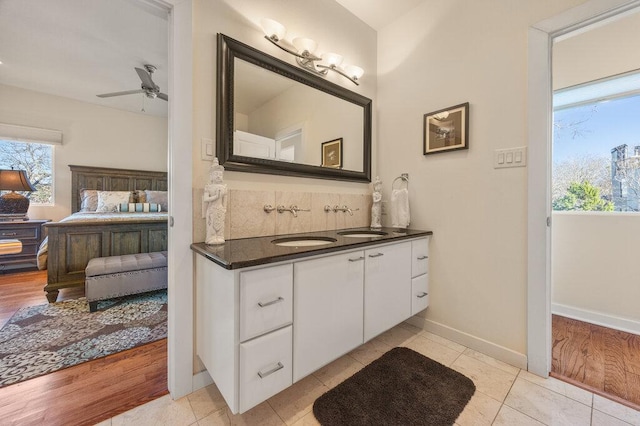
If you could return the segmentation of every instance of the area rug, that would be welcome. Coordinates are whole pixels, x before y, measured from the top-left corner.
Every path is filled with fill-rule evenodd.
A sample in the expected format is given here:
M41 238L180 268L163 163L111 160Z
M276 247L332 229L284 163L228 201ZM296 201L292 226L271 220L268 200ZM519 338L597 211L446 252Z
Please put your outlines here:
M85 298L28 307L18 310L0 331L0 388L9 385L158 340L167 337L167 297L166 290L153 292L98 302L98 311L90 313L87 302Z
M317 399L313 407L313 412L317 420L323 425L395 425L453 425L455 421L475 392L475 386L469 378L408 348L396 347Z

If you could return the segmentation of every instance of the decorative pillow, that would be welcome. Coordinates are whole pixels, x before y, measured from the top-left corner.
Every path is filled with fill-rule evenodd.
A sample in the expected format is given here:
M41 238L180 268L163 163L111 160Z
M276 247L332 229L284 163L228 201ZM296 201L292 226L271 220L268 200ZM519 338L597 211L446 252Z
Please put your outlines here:
M161 205L154 203L122 203L118 205L118 211L123 212L161 212L162 210Z
M134 200L131 202L138 203L143 203L147 202L145 190L134 190L133 193Z
M129 191L98 191L98 201L97 212L118 212L118 205L124 203L130 203L133 194Z
M145 190L146 197L145 202L150 203L156 203L161 205L163 211L168 211L168 196L167 191L157 191Z
M98 199L97 190L87 189L81 189L80 194L81 206L79 212L96 212L98 204Z

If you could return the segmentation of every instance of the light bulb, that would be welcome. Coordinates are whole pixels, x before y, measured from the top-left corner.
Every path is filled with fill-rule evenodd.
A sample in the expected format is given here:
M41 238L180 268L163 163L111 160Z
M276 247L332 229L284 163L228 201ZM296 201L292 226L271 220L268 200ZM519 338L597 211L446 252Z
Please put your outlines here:
M263 18L260 20L260 24L266 36L276 42L285 38L286 33L286 29L283 25L276 21L268 18Z
M345 66L345 73L349 76L353 78L355 80L359 80L357 79L361 78L364 73L363 69L357 66L353 65L348 65L350 66Z
M329 66L333 66L337 67L341 65L343 58L341 55L334 53L325 53L323 56L323 60L326 61Z
M314 40L307 38L301 37L297 37L292 40L294 46L295 46L299 53L306 51L311 54L313 54L317 48L317 44Z

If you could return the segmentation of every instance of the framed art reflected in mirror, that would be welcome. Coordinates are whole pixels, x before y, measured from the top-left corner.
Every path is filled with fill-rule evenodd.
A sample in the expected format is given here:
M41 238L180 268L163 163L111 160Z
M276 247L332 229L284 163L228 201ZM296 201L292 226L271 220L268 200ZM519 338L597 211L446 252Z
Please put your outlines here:
M343 160L343 150L342 146L343 138L339 138L334 140L323 142L321 146L322 167L327 167L339 169L342 168Z

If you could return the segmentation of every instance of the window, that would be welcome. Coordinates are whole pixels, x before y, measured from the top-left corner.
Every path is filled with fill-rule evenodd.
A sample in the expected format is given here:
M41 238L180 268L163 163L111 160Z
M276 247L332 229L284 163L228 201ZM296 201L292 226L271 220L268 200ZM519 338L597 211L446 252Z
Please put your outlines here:
M30 142L23 142L0 139L0 169L8 169L25 170L30 181L37 191L23 194L29 198L32 205L54 204L53 191L53 145Z
M617 211L640 211L640 135L640 72L637 71L560 90L554 93L554 123L552 185L552 202L554 210Z

